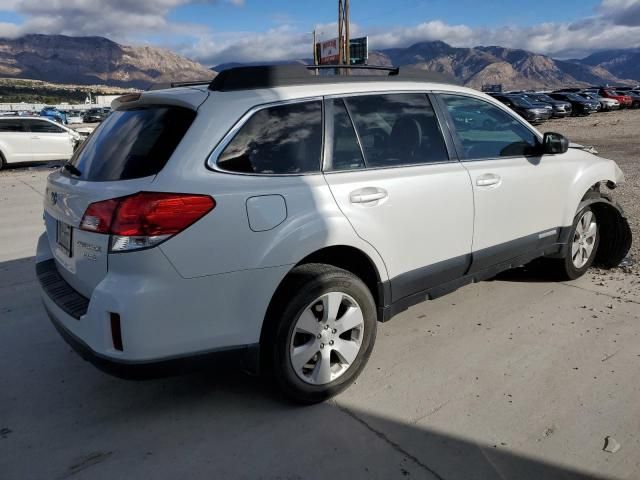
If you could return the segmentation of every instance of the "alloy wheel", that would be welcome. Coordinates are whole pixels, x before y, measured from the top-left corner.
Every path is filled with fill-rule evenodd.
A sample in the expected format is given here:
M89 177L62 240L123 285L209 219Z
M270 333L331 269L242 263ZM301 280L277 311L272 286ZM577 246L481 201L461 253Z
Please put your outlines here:
M590 259L594 248L597 234L597 225L595 217L591 211L586 211L581 217L578 222L575 231L571 251L573 265L578 269L582 268Z
M344 374L354 362L361 348L364 331L364 320L361 308L351 296L341 292L330 292L323 295L304 308L296 321L291 338L289 351L290 361L297 376L305 382L314 385L322 385L330 383Z

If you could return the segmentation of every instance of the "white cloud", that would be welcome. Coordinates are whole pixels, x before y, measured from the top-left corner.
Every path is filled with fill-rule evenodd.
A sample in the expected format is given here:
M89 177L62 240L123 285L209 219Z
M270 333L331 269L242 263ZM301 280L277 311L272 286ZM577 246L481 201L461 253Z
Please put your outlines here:
M0 0L0 10L12 10L25 17L24 24L0 23L0 36L14 37L26 33L50 33L74 35L102 35L121 42L143 43L151 37L182 54L208 65L230 62L270 61L297 58L309 58L312 54L310 33L303 30L286 15L272 16L271 22L277 26L261 32L215 32L205 25L177 23L168 20L169 14L174 8L191 3L205 3L214 4L224 2L240 7L244 6L244 0ZM572 22L551 22L528 27L503 26L492 28L471 27L466 25L452 25L440 20L425 21L408 27L362 29L356 23L352 24L352 35L369 35L372 49L403 47L420 41L441 40L455 46L498 45L529 50L562 58L585 56L593 51L612 48L640 47L640 0L602 0L596 15ZM336 23L315 26L322 39L336 36Z

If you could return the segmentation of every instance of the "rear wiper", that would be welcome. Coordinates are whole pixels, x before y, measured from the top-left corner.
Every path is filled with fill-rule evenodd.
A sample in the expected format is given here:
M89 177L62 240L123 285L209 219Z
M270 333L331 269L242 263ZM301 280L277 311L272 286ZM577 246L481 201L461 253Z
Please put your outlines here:
M69 173L75 176L81 176L82 172L76 167L71 163L68 161L63 164L63 169L67 170Z

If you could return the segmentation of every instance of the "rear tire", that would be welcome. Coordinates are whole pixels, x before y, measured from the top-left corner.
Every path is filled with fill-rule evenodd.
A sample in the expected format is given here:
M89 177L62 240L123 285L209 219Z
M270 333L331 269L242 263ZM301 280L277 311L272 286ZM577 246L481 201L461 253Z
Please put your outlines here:
M295 402L309 404L323 401L339 393L351 385L365 367L375 342L377 322L376 305L371 293L363 281L351 272L325 264L307 264L294 268L282 286L267 319L267 333L263 336L262 347L266 355L267 366L275 382L284 395Z
M576 216L569 235L568 240L567 252L564 258L556 259L551 260L551 267L561 280L573 280L582 276L592 265L598 249L600 238L599 226L595 212L588 206L580 210Z

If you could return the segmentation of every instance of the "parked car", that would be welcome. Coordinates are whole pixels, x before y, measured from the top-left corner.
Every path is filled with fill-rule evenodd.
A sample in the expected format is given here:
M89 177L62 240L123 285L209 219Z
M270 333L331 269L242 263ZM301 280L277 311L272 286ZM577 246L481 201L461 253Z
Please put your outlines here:
M524 95L514 94L493 94L492 96L513 110L525 119L534 124L536 123L540 123L551 118L553 109L550 105L542 103L529 101Z
M542 93L532 92L526 92L522 94L529 99L534 102L546 104L552 107L552 117L562 118L572 114L572 106L570 102L557 100L552 98L546 94Z
M589 115L598 111L601 107L600 102L582 97L576 93L568 92L554 92L547 95L557 100L566 101L570 102L572 106L572 115Z
M82 124L83 122L83 114L81 111L75 110L70 110L72 111L65 112L65 113L67 117L67 124Z
M86 111L83 117L83 123L100 123L105 119L107 115L103 109L99 108L94 108Z
M45 309L62 336L88 360L115 375L137 378L176 371L217 358L236 359L249 371L265 370L285 394L298 402L319 402L347 388L363 369L375 343L377 321L387 321L410 306L544 256L550 269L565 278L578 278L597 260L604 266L617 265L630 249L631 230L619 207L598 191L601 181L612 189L624 179L615 162L595 156L556 133L542 134L497 100L472 89L425 80L393 70L391 76L310 76L305 66L237 67L222 72L209 84L127 95L64 167L48 176L44 207L45 232L38 241L36 267Z
M16 116L12 117L0 117L0 169L7 165L22 162L58 160L69 160L81 139L80 135L65 126L44 117L33 117Z
M631 108L640 108L640 92L633 90L626 92L626 96L627 94L630 98L631 96L632 103Z
M54 121L65 125L68 123L67 118L65 113L61 111L54 107L44 107L40 112L40 116L48 118Z
M601 106L600 111L609 111L618 110L620 107L620 103L616 100L609 98L602 97L596 92L589 91L581 92L576 94L588 100L598 101Z
M615 100L620 103L620 108L628 108L633 105L633 101L631 97L625 94L620 93L614 90L606 88L601 88L598 92L599 95L605 98L610 98Z

